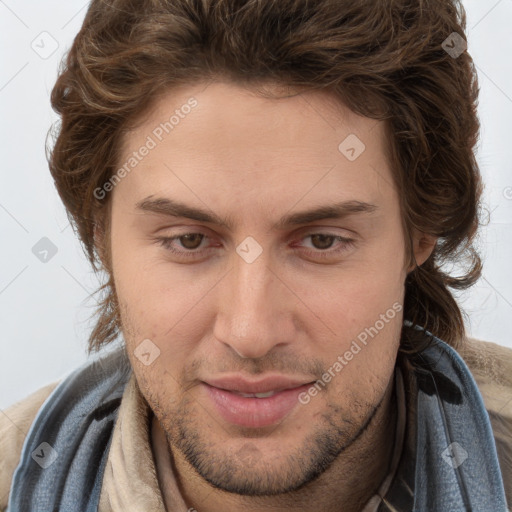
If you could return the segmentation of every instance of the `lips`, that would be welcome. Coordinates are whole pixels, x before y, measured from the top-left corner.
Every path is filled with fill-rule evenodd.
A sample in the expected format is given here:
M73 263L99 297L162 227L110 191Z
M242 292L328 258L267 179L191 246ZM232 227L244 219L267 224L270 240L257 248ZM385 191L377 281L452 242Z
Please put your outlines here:
M285 419L295 408L299 403L298 396L310 387L312 382L305 379L300 380L281 376L269 376L257 381L249 381L239 376L232 376L219 379L210 379L202 384L203 391L215 410L226 423L249 428L260 428L273 425Z

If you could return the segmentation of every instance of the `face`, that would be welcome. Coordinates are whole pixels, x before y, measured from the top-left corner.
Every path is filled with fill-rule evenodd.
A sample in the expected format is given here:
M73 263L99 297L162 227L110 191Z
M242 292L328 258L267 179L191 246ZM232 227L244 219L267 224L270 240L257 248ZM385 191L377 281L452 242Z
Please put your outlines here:
M126 346L140 388L166 434L171 451L182 456L205 480L224 490L249 495L268 495L294 490L317 477L352 445L378 408L392 378L401 330L406 258L398 195L386 157L384 126L380 122L357 116L323 92L309 92L281 99L269 99L230 83L216 82L209 85L182 86L161 97L141 123L125 136L121 167L127 164L112 190L111 229L112 268Z

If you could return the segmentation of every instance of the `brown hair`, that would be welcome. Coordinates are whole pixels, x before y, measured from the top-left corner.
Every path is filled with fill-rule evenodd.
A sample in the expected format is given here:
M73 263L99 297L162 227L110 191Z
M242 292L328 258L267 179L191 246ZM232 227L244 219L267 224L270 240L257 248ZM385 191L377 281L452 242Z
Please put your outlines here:
M89 353L114 340L121 331L109 253L109 197L99 201L93 193L116 172L124 130L150 107L152 101L172 86L224 78L247 87L266 82L311 90L318 89L330 91L357 114L385 121L390 158L400 196L410 262L414 263L410 248L412 228L439 238L430 259L407 275L403 317L458 348L464 334L463 316L449 288L460 290L471 286L481 275L481 261L472 244L479 225L481 179L473 151L480 130L476 110L478 86L472 59L466 51L456 58L443 49L443 42L455 32L463 37L466 26L465 10L458 0L146 0L92 0L81 28L62 66L51 96L52 107L62 117L49 156L49 167L72 224L95 271L105 270L109 280L98 289L101 294L96 325L89 338ZM405 326L402 332L402 351L416 351L424 347L424 339L413 329ZM462 275L455 277L442 268L447 263L465 264ZM94 238L95 223L106 232L106 247L99 247Z

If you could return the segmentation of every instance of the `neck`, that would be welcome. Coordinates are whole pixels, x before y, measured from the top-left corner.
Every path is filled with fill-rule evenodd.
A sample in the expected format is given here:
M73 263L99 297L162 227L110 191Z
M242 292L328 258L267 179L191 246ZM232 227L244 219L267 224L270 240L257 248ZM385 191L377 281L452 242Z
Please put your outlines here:
M328 512L333 511L358 512L375 493L388 473L393 452L397 415L394 397L394 378L392 378L378 409L362 435L336 459L334 463L318 478L299 490L278 496L250 497L233 494L213 487L201 477L177 450L171 452L164 432L157 419L153 416L152 429L152 439L158 475L163 493L163 499L167 510L173 510L174 494L169 490L177 485L180 493L189 508L202 512L224 512L228 510L245 510L251 512L270 510L276 512L322 510Z

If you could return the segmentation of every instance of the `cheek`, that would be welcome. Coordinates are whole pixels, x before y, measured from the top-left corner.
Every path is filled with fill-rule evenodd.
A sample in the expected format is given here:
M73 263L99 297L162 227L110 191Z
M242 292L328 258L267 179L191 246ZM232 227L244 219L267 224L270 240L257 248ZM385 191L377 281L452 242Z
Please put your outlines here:
M158 410L162 409L159 404L165 403L167 408L175 406L181 397L182 369L189 353L185 346L174 342L171 348L163 342L164 338L161 331L162 327L160 323L160 331L152 326L158 325L158 318L151 316L143 302L135 299L128 303L125 298L119 299L123 336L126 343L127 353L141 391L150 404L154 405Z
M199 281L189 274L172 271L169 264L148 262L147 249L143 251L132 250L129 258L121 256L113 262L116 291L120 307L123 334L132 360L132 365L139 369L137 374L149 382L153 382L157 379L170 385L179 380L179 374L185 363L197 349L198 341L204 337L204 327L211 318L211 301L208 301L208 292L218 279L210 275ZM149 340L158 347L159 353L158 358L148 367L141 365L133 353L144 340Z
M387 259L376 256L367 256L333 274L330 278L317 281L316 286L311 287L311 279L295 289L298 295L304 297L305 301L334 332L334 337L343 339L354 338L361 332L378 322L378 329L388 332L390 324L401 324L401 312L405 291L405 279L406 275L402 268L401 261L396 255ZM386 315L385 329L382 328L381 315ZM383 255L380 250L377 255Z
M375 320L368 326L361 327L355 330L355 334L344 341L342 347L340 342L327 359L327 370L335 375L332 379L332 387L330 395L338 397L341 402L369 403L374 405L380 401L393 375L399 344L401 328L400 314L379 329L380 325L375 326Z

